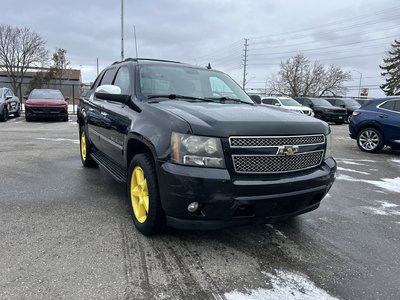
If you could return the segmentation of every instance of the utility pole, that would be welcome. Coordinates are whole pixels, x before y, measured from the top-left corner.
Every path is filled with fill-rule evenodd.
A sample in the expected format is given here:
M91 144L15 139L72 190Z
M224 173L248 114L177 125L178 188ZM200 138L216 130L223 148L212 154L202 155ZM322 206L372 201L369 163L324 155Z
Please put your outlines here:
M244 91L245 89L246 82L246 78L247 72L246 74L247 66L247 62L248 54L247 56L248 48L248 38L245 38L244 51L244 58L243 62L244 62L243 82L242 87Z
M99 60L97 57L96 61L97 71L97 77L99 74Z
M121 61L125 60L124 59L124 0L121 0Z
M135 44L136 54L136 58L138 58L138 50L137 45L136 32L135 25L134 27L134 34Z

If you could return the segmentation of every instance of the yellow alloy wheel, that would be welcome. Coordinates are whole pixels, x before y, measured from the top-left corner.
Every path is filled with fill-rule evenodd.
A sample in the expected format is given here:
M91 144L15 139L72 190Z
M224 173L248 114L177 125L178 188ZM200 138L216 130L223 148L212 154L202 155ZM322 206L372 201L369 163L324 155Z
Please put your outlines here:
M86 141L85 134L82 130L81 137L81 154L83 161L86 161Z
M138 166L134 168L131 178L130 187L131 202L134 214L136 218L139 223L143 223L146 221L149 210L149 194L147 182L145 178L143 169Z

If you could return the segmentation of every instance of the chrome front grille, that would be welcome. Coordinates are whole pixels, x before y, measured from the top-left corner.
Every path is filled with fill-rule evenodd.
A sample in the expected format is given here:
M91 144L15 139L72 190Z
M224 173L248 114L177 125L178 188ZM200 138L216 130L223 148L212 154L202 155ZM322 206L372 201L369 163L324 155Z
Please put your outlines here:
M303 136L275 136L253 137L229 137L230 148L251 148L274 147L288 145L302 145L325 144L325 135L305 135Z
M321 164L324 153L323 149L318 151L301 153L290 156L266 155L232 155L235 170L237 173L252 174L284 173L308 169Z
M322 134L318 135L277 136L254 136L230 137L229 140L233 165L235 172L239 174L269 174L284 173L304 170L312 168L321 164L324 157L325 147L325 136Z

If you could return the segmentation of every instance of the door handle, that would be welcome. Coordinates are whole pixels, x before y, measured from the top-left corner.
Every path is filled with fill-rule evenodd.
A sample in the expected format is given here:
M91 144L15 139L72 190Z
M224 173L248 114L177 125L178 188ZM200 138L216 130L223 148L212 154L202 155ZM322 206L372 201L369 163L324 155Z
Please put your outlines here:
M388 118L388 116L383 114L379 114L379 118Z
M103 112L101 112L101 115L104 115L102 116L107 117L109 115L107 113Z

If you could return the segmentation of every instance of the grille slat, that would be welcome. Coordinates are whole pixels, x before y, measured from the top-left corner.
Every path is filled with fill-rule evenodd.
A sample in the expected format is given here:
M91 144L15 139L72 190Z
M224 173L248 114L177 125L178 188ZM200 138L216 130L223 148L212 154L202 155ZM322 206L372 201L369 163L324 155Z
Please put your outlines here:
M318 135L279 136L247 136L229 137L230 148L237 149L232 156L233 164L235 172L239 174L265 174L284 173L304 170L312 168L321 164L324 154L325 135L322 134ZM263 149L269 148L268 152L263 153L259 150L257 154L250 154L248 149ZM307 146L315 146L313 150L305 152ZM277 150L276 154L271 155L271 147Z
M236 173L256 174L277 173L282 173L303 170L311 168L320 164L322 160L324 151L322 150L317 151L301 153L290 156L266 155L232 155L235 169Z
M326 141L324 135L306 135L304 136L284 136L276 137L272 136L258 137L230 137L229 140L231 148L250 148L272 147L288 145L303 145L322 144Z

